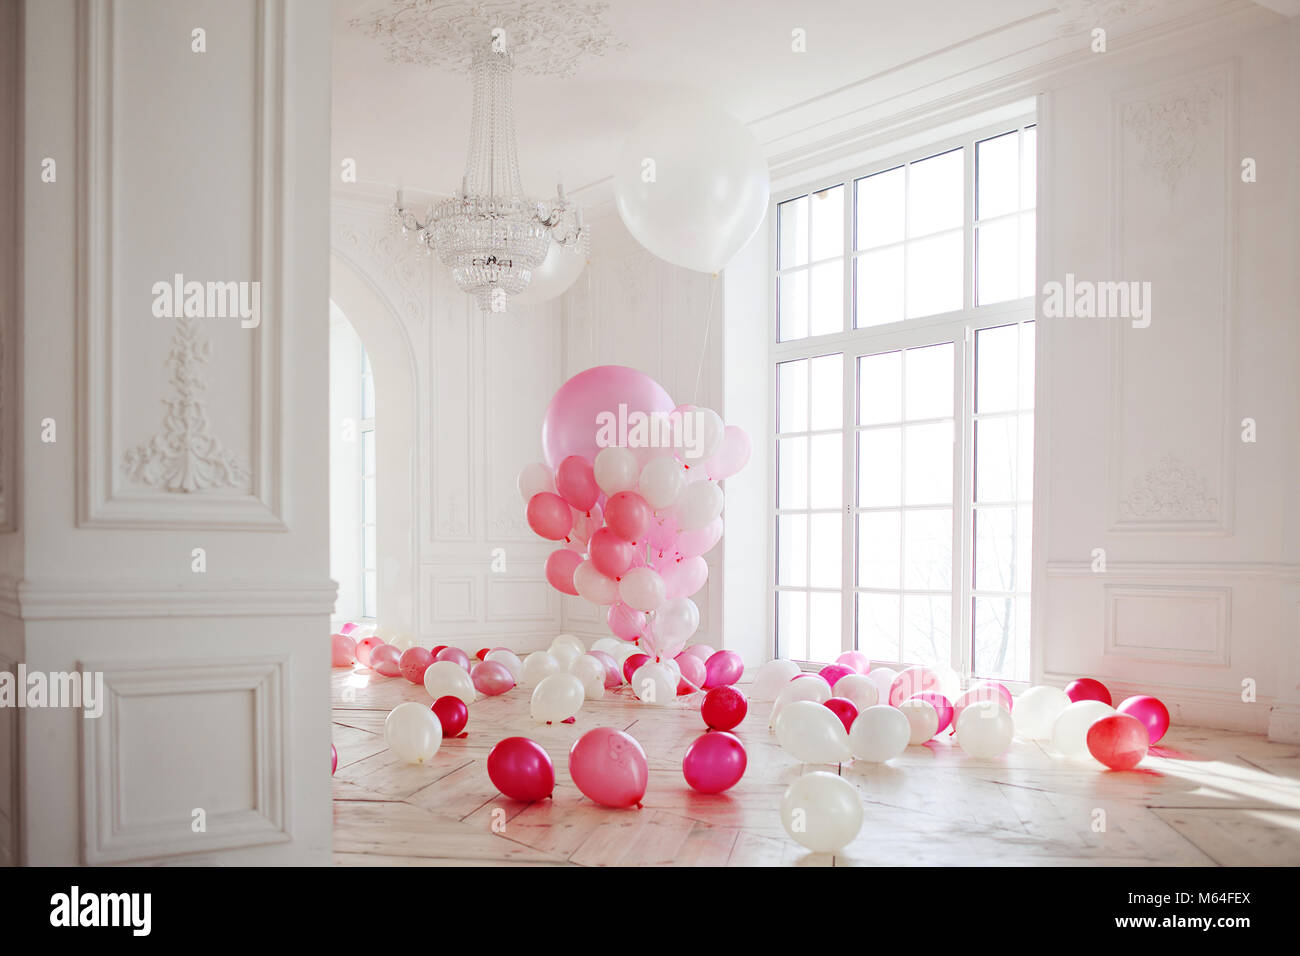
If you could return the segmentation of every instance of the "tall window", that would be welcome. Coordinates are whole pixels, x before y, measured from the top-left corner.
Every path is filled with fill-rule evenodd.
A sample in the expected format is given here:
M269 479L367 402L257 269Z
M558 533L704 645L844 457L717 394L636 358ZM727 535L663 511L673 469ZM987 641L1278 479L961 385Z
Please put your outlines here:
M774 615L778 655L813 661L832 660L841 650L859 648L881 663L950 665L966 676L1028 680L1034 369L1035 128L1028 122L987 132L778 199L776 211L776 309L773 350L776 395Z
M365 618L377 618L377 530L375 419L375 401L374 378L368 354L362 347L361 356L361 416L358 428L361 448L361 503L362 525L361 529L362 613Z

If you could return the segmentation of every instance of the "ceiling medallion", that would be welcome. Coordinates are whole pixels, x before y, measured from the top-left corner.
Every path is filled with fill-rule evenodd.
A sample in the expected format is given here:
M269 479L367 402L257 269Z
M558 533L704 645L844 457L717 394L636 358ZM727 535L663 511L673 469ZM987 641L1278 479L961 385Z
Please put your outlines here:
M584 59L603 55L608 51L627 48L616 38L605 21L609 6L607 0L433 0L388 0L371 13L351 19L348 24L383 44L390 62L417 64L453 72L468 72L485 35L494 29L502 29L514 54L514 68L527 74L572 77Z

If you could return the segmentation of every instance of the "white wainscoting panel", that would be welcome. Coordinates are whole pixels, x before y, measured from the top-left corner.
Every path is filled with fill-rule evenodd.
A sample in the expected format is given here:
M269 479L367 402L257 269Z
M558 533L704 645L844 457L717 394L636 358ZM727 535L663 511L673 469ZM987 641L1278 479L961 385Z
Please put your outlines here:
M1231 588L1211 588L1188 586L1143 586L1112 585L1105 588L1107 625L1104 654L1111 658L1229 667Z

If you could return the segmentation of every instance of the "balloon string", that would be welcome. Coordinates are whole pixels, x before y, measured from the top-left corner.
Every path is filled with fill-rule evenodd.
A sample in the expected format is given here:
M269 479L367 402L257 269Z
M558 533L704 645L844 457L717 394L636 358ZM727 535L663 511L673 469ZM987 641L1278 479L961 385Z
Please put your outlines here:
M714 273L710 280L710 293L704 333L704 342L702 346L694 392L694 396L697 404L701 401L700 388L704 363L707 355L713 308L717 287L717 273Z

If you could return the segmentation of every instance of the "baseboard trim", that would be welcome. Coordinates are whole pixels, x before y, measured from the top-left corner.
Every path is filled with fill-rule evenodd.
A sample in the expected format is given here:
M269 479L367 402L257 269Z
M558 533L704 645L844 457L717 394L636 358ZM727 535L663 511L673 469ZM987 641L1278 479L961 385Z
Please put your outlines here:
M1274 704L1270 711L1267 731L1269 739L1278 742L1294 744L1300 744L1300 703L1288 703Z

